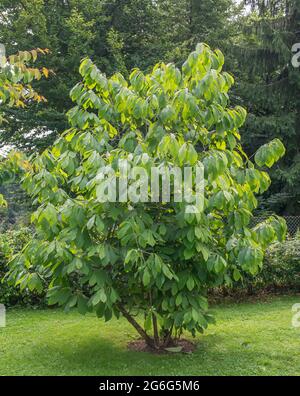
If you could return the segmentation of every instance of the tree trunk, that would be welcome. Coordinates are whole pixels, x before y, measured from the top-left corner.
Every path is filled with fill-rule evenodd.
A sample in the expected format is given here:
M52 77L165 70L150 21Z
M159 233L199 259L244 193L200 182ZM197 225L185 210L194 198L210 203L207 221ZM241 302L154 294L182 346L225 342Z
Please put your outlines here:
M165 335L164 340L163 347L165 348L169 346L172 339L173 326L172 324L172 327L169 329Z
M156 349L159 349L160 345L159 333L158 332L157 319L154 313L152 315L153 328L154 336L154 345Z
M155 347L155 343L151 337L149 337L145 330L141 327L133 317L128 313L123 305L119 304L117 306L120 311L123 315L128 321L136 330L140 335L152 349L153 348Z

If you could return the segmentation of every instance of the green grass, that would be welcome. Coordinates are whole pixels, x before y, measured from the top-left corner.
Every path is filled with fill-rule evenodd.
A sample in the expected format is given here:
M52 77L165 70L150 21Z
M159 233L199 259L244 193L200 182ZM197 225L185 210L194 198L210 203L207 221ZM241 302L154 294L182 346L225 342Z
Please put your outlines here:
M30 310L12 309L8 311L6 328L0 328L0 375L300 375L300 329L293 328L291 324L292 314L292 305L300 302L300 297L277 297L264 302L250 302L239 304L226 304L213 307L218 323L210 327L204 335L196 337L197 349L194 354L152 355L145 353L128 351L126 347L127 342L136 338L136 334L125 320L116 320L106 323L92 316L83 317L75 312L66 314L60 310Z

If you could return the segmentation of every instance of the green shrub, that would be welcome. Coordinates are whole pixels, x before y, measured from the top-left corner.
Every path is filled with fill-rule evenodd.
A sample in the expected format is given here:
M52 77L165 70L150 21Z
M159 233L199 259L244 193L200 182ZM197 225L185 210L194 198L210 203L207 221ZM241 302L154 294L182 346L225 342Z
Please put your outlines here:
M8 270L8 263L15 254L21 251L28 241L32 236L32 230L27 227L21 227L17 229L10 229L5 232L0 232L0 279L2 279L0 286L0 302L7 306L20 305L41 305L43 302L43 297L40 296L26 288L21 291L19 288L16 288L8 284L5 278L5 275Z
M30 216L33 210L31 206L31 202L28 197L22 189L20 185L21 183L18 179L12 182L1 185L1 179L0 182L0 232L4 231L11 228L16 229L25 225L30 225ZM5 197L6 205L1 206L1 195Z
M294 237L290 237L284 242L278 242L271 245L267 251L265 258L265 264L261 273L257 281L258 281L263 285L267 287L291 289L300 289L300 234L298 234Z
M265 253L264 262L262 269L255 277L249 274L243 273L243 279L229 287L228 286L212 289L210 292L211 296L230 296L234 298L238 295L242 296L259 294L263 292L275 292L300 291L300 233L293 237L289 236L285 241L271 244Z

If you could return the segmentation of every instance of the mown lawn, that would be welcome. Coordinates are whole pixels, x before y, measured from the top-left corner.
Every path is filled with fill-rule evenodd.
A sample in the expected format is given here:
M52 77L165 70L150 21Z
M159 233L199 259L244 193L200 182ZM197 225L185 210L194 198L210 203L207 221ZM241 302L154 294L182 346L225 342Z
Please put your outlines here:
M194 354L155 355L127 350L126 343L137 336L125 320L115 320L107 324L92 316L84 317L75 312L67 314L60 310L38 310L12 309L8 311L6 328L0 328L0 375L300 375L300 329L293 328L291 324L293 304L300 303L300 296L290 297L276 297L264 302L254 302L220 305L213 307L218 322L205 333L196 337L197 349Z

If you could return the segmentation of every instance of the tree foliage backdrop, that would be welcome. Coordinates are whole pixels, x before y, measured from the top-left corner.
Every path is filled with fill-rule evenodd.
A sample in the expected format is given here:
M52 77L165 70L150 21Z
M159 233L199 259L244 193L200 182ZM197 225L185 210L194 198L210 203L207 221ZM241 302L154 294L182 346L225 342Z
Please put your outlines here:
M284 159L272 173L273 185L268 195L263 198L262 209L271 210L288 214L299 214L300 172L299 140L300 136L300 69L294 68L291 61L292 55L291 49L294 44L300 42L300 0L288 0L284 1L246 1L252 5L252 13L242 20L243 26L233 48L235 53L238 66L236 72L239 83L236 92L238 102L244 105L250 112L245 126L242 132L243 140L249 153L254 153L258 146L270 138L281 137L287 149L287 154Z

